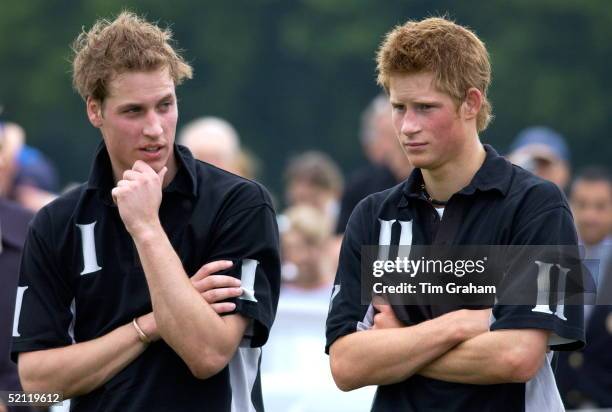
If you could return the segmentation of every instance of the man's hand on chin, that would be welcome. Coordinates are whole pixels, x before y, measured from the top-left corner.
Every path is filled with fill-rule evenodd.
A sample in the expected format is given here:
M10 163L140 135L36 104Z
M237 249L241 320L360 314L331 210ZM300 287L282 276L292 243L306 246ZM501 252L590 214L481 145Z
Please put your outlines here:
M130 234L134 237L139 236L150 230L156 230L161 226L158 215L162 197L162 186L168 167L163 167L158 174L145 162L139 160L134 163L132 169L124 171L122 180L118 181L116 187L112 189L112 196L114 201L118 207L121 218Z

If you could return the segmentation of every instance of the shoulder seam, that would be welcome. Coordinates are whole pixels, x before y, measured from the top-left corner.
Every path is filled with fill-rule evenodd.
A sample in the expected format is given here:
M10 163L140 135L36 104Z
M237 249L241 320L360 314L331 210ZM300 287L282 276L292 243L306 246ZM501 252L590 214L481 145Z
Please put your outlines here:
M257 208L264 207L270 210L273 215L275 215L275 211L274 210L270 204L266 202L265 202L243 208L228 216L225 220L222 226L231 218L241 213Z
M569 209L566 204L562 203L560 203L555 205L549 206L540 211L531 218L525 222L522 226L518 228L517 233L521 231L530 224L536 219L540 217L543 214L552 211L556 209L560 209L564 210L569 213L570 217L572 217L571 211Z

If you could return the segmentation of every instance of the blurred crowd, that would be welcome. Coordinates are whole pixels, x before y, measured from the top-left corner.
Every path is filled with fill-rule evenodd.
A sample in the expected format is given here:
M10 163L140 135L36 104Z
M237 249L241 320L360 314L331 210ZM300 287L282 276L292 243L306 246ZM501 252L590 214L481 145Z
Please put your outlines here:
M285 171L284 198L277 198L278 222L282 244L282 285L277 317L262 363L262 381L265 401L270 410L297 411L368 410L374 387L343 394L334 385L323 350L325 343L325 321L343 233L354 207L367 195L395 186L407 178L412 169L397 141L391 121L391 108L386 96L376 96L364 110L358 135L365 160L362 166L345 177L334 159L322 152L308 151L289 159ZM591 165L575 172L572 167L571 150L561 134L549 127L535 126L522 130L505 153L510 161L558 185L568 197L585 259L599 291L597 304L584 309L588 345L583 350L559 354L556 372L558 385L567 408L612 407L612 306L604 299L612 297L612 182L608 165ZM8 347L12 325L19 257L30 216L61 193L58 176L52 162L45 154L28 144L25 131L17 123L0 122L0 292L0 390L17 390L18 384L15 366L9 362ZM257 179L260 161L242 145L238 132L228 121L215 117L203 117L184 125L177 135L177 142L188 147L198 159L247 178Z

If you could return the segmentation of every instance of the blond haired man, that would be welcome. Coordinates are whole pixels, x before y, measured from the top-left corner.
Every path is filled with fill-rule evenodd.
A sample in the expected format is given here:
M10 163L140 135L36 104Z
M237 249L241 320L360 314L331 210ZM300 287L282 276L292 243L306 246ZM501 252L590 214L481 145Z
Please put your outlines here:
M579 347L583 339L581 307L542 307L534 305L496 305L478 310L440 304L424 298L419 305L389 306L376 303L363 306L360 274L363 246L460 245L576 245L576 237L568 205L557 187L514 166L498 155L492 147L481 143L478 133L485 129L491 118L491 106L487 98L491 72L488 54L484 45L473 32L446 19L431 18L420 21L410 21L393 29L386 37L378 52L378 81L389 94L395 131L406 156L415 169L403 184L368 197L357 206L350 219L345 234L327 324L327 348L334 378L341 389L348 390L368 385L379 385L372 411L500 411L563 410L546 353L549 347L563 349ZM520 278L535 291L538 286L534 276Z
M88 181L41 210L33 222L24 250L13 329L13 359L18 358L19 371L25 390L56 391L73 398L71 410L188 411L205 408L219 411L263 409L258 376L261 350L273 321L279 290L278 234L269 195L261 186L195 160L187 149L174 144L178 113L175 87L192 74L191 68L171 46L171 33L125 11L112 21L101 20L75 40L73 84L85 101L89 122L103 134ZM224 270L227 276L210 274Z

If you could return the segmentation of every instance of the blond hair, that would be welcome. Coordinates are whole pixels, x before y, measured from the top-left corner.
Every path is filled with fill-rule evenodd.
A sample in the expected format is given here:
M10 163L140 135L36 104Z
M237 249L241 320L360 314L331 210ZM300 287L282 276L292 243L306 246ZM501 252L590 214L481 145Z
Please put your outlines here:
M124 11L117 16L113 22L104 19L98 20L89 31L83 30L73 44L74 57L72 62L73 70L73 86L85 101L89 96L102 103L108 94L108 84L116 75L129 71L149 71L167 67L175 85L179 85L184 79L192 77L192 68L171 45L172 39L172 32L168 29L163 30L130 12Z
M313 245L323 245L330 236L332 232L331 223L324 213L314 207L307 205L298 205L290 208L284 212L289 224L287 230L295 232L303 236L307 243Z
M470 30L444 18L429 18L419 21L409 21L395 28L387 34L380 46L377 55L377 81L388 93L390 77L395 74L410 74L422 72L434 73L435 88L450 95L458 106L465 99L468 88L477 88L483 94L483 103L476 120L478 132L484 130L492 119L492 108L486 94L491 81L491 67L488 53L483 42Z

